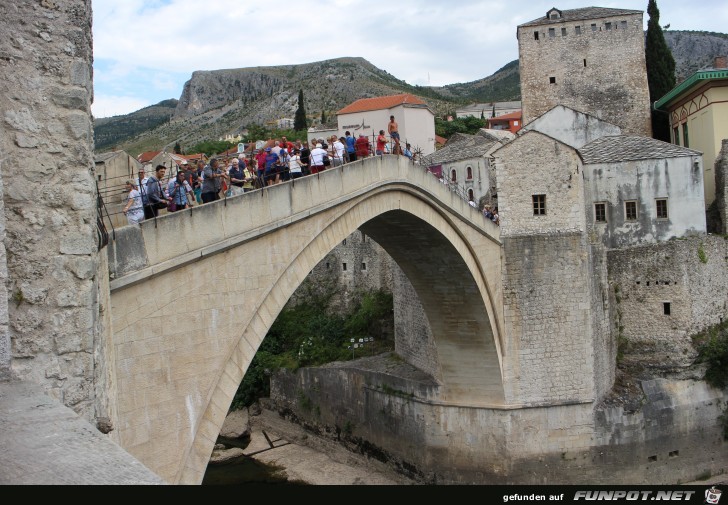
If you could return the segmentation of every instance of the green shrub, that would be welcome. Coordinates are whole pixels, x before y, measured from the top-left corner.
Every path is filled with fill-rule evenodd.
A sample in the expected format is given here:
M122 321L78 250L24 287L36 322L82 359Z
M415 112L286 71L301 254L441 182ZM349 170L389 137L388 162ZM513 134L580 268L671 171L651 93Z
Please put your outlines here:
M304 297L306 302L283 309L269 330L252 361L236 393L231 406L233 410L249 406L260 398L270 396L270 375L277 370L284 368L294 371L300 367L317 366L334 361L342 361L391 350L392 344L381 340L385 325L393 324L392 317L393 308L392 295L380 291L362 294L361 301L350 313L343 316L332 313L328 309L333 294L332 290L316 291L311 288ZM354 353L348 349L351 338L375 337L375 342L359 349Z
M698 344L698 362L707 364L704 380L714 387L721 389L728 386L728 321L712 327L692 339Z
M703 244L701 243L698 248L698 257L701 263L706 264L708 260L705 251L704 252Z

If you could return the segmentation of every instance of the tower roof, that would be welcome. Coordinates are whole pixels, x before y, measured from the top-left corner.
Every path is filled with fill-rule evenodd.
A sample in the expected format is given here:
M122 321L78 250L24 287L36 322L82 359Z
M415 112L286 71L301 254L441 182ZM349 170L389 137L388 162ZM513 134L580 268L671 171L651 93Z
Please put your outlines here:
M587 7L583 8L564 10L559 10L555 8L550 9L544 16L518 26L518 27L535 26L550 24L557 24L567 22L596 19L625 15L644 14L641 10L620 9L597 7ZM552 11L558 13L557 17L550 17L549 15Z

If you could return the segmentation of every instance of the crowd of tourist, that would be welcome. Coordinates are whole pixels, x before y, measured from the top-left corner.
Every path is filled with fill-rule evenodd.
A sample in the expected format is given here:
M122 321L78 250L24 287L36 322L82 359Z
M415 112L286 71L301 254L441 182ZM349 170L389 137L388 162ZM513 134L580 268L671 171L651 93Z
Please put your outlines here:
M309 142L299 140L292 142L285 137L267 142L265 147L229 158L213 157L206 163L202 159L193 164L185 160L177 172L165 182L167 167L158 164L149 176L142 167L136 179L127 180L125 185L126 201L122 210L129 224L136 225L146 219L156 218L161 210L176 212L207 203L314 174L374 155L392 154L403 155L415 161L410 144L406 142L404 150L400 145L396 122L392 117L388 127L392 149L382 129L374 147L364 133L355 139L348 130L342 138L334 135L328 138L315 139Z

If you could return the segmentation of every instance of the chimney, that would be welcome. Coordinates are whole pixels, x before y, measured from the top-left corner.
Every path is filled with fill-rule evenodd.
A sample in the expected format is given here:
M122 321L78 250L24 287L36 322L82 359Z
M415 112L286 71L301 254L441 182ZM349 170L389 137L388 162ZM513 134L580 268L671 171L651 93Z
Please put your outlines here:
M725 56L719 56L714 58L714 68L717 69L724 69L728 68L727 61L727 57Z

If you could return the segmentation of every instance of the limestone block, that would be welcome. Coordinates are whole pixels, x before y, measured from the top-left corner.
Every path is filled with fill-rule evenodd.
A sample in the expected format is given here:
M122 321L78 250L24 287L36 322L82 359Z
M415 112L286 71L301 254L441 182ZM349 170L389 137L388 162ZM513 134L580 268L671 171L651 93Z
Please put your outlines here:
M96 253L96 236L93 230L92 231L89 226L87 229L77 233L72 233L62 238L60 242L60 252L64 254L81 255L91 255Z

